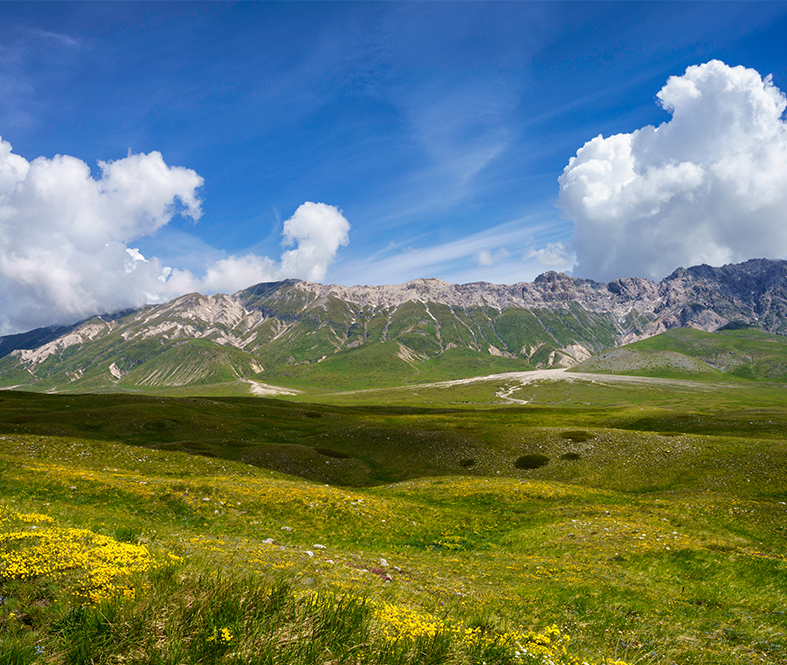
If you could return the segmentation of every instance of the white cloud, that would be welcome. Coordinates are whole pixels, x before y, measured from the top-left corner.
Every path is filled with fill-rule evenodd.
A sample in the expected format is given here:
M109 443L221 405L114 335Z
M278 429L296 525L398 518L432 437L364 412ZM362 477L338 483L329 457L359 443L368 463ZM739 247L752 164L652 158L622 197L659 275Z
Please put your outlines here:
M202 178L193 171L179 167L168 167L160 154L134 155L112 162L99 162L101 177L94 178L85 162L73 157L58 155L50 159L41 157L30 162L12 152L9 142L0 141L0 331L7 332L43 325L69 322L90 314L144 304L145 285L162 269L156 262L145 262L127 251L126 243L166 225L177 211L197 220L202 213L196 191L202 184Z
M207 267L205 278L195 277L189 270L173 270L166 281L165 287L160 290L161 295L169 297L191 291L232 293L257 283L283 280L287 278L298 278L310 281L319 281L323 279L340 246L346 246L349 241L350 224L338 208L322 203L305 202L297 209L292 217L284 222L282 246L288 247L294 244L294 249L284 251L279 262L250 253L242 256L233 255L213 262Z
M232 256L216 261L208 266L205 278L197 280L196 289L211 292L234 292L251 285L263 282L275 281L283 278L283 273L275 262L267 257L261 257L250 253L242 256Z
M482 250L477 253L476 258L479 264L483 266L489 266L493 265L495 261L493 256L489 250Z
M787 127L782 119L787 100L771 80L752 69L728 66L717 60L688 68L683 76L671 77L656 97L673 118L657 127L647 126L628 134L594 138L579 149L560 177L559 205L575 225L573 244L578 261L574 274L604 280L632 275L659 279L678 267L706 263L717 265L759 257L781 257L787 253Z
M12 145L0 138L0 197L16 188L16 184L25 178L29 168L29 163L23 158L12 153Z
M576 258L562 242L549 242L545 248L535 249L531 249L523 258L523 260L535 259L539 265L549 269L562 271L571 270L576 262Z
M336 254L340 245L345 247L349 241L349 223L337 208L321 203L306 202L299 207L291 218L284 223L283 232L283 243L285 247L296 245L294 249L284 252L281 258L281 275L298 276L311 281L319 281L323 279L332 260Z
M284 225L284 246L296 245L282 254L281 263L251 254L223 258L207 266L205 277L165 266L155 257L147 258L128 244L163 227L178 213L196 220L203 214L197 192L204 180L193 170L167 166L160 153L134 154L112 162L99 162L100 177L94 178L85 162L70 156L41 157L30 162L12 152L11 144L0 139L0 335L46 325L70 323L97 313L105 313L167 299L189 291L235 291L258 282L293 277L322 280L339 246L348 243L349 223L334 206L305 202Z
M479 251L475 256L477 263L482 266L491 266L510 257L510 252L505 248L501 248L494 252L494 253L486 249Z

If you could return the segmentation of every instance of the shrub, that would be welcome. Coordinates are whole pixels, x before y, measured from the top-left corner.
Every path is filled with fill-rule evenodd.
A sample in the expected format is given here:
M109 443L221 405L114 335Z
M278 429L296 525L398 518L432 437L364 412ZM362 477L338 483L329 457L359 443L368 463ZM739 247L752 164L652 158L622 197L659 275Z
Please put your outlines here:
M529 454L521 456L514 462L514 466L519 469L534 469L539 468L547 464L551 460L547 455L537 454Z
M573 452L569 452L562 455L561 455L560 459L563 460L574 461L579 460L581 456L579 453Z
M333 458L340 459L349 459L351 456L341 452L329 448L323 447L317 447L313 450L319 454Z
M476 464L476 460L468 458L466 459L462 459L459 463L459 465L463 468L468 469L472 467Z
M560 436L565 439L575 442L584 442L595 437L592 433L582 430L569 430L560 433Z

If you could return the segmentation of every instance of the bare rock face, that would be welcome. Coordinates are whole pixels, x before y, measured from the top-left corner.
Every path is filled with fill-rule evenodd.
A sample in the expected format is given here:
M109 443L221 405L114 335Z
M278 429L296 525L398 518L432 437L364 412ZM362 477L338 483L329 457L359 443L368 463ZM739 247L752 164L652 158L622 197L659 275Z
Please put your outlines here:
M606 284L549 271L532 281L503 286L484 282L456 285L437 279L419 279L399 285L367 286L324 285L297 280L258 284L232 295L188 294L163 304L113 316L97 317L64 329L50 328L0 339L0 385L15 385L21 372L37 381L61 376L88 386L110 381L122 385L144 385L178 375L178 382L221 376L243 378L280 365L320 363L340 352L360 352L371 344L394 342L398 359L413 367L445 353L474 353L487 360L491 357L515 360L532 367L572 366L599 352L679 327L690 327L712 332L729 324L755 326L772 333L787 334L787 261L757 259L734 265L679 268L659 283L639 278L618 279Z
M665 305L673 304L686 310L681 319L683 326L701 328L707 330L716 328L705 327L702 322L706 320L709 327L714 324L710 313L728 322L736 321L759 327L770 332L781 334L787 333L787 261L753 259L744 263L726 265L719 268L703 265L687 269L679 268L661 282L660 289ZM703 318L700 312L708 312Z
M303 294L304 301L324 300L331 297L363 307L395 308L412 301L433 302L466 309L476 307L536 309L555 310L577 305L589 312L610 314L622 319L633 312L649 321L640 338L674 327L691 327L712 331L734 320L779 333L787 330L787 261L754 259L744 263L727 265L720 268L703 265L687 269L679 268L659 283L636 277L616 280L607 284L575 278L551 271L538 276L532 283L497 285L483 282L459 285L449 284L438 279L422 279L395 286L352 286L323 285L293 280L290 286ZM272 295L281 283L268 285ZM242 299L246 291L237 294Z
M97 318L82 323L75 326L65 334L54 340L32 350L20 349L12 351L12 355L17 356L23 363L34 365L42 362L48 358L73 346L83 344L87 341L92 340L111 330L112 324Z

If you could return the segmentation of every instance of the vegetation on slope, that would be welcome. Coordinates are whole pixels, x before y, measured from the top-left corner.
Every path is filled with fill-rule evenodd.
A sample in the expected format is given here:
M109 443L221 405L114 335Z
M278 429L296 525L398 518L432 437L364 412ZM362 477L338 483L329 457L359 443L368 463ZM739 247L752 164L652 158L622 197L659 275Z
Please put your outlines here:
M710 329L729 321L727 328L751 326L780 333L785 327L786 261L752 260L716 269L706 265L677 270L659 284L638 278L616 280L606 285L549 271L530 284L496 285L485 283L450 285L435 279L415 280L398 286L348 287L313 284L293 280L255 285L233 296L188 294L163 304L91 318L68 327L41 329L0 338L0 385L40 391L150 391L187 386L228 393L237 389L237 380L255 380L323 390L378 388L515 369L565 367L629 339L678 325ZM711 342L690 330L670 332L666 338L606 354L592 368L660 376L717 378L721 375L750 379L783 380L787 371L774 342L768 350L768 337L751 330L724 331Z
M245 292L245 306L227 296L187 295L162 305L108 317L96 317L61 331L63 336L53 338L50 328L0 339L0 385L39 391L140 390L234 382L238 377L322 389L351 389L400 385L559 364L578 350L581 357L614 344L621 334L611 313L591 313L572 301L557 309L504 307L452 306L436 302L408 301L395 305L361 306L332 297L316 298L286 283Z
M764 332L756 328L731 326L727 329L712 333L686 328L676 328L656 336L618 348L608 350L579 364L574 370L584 372L615 373L631 375L718 381L739 379L778 382L787 382L787 337Z
M389 387L487 375L511 371L526 371L534 367L526 360L515 358L489 356L464 348L451 348L432 358L415 356L408 348L403 350L399 342L384 342L341 351L318 363L275 367L258 375L260 379L270 383L311 390L353 390Z

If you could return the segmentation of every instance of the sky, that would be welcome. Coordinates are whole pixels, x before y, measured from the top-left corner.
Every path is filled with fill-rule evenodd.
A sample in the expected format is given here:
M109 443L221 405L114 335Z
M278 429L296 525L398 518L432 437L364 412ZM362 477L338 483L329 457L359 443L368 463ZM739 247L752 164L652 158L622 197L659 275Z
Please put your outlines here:
M233 293L254 283L291 278L342 284L389 284L434 277L450 282L518 283L551 269L602 282L634 276L659 280L680 266L787 257L787 54L787 3L783 2L468 2L0 3L0 335L160 302L190 291Z

